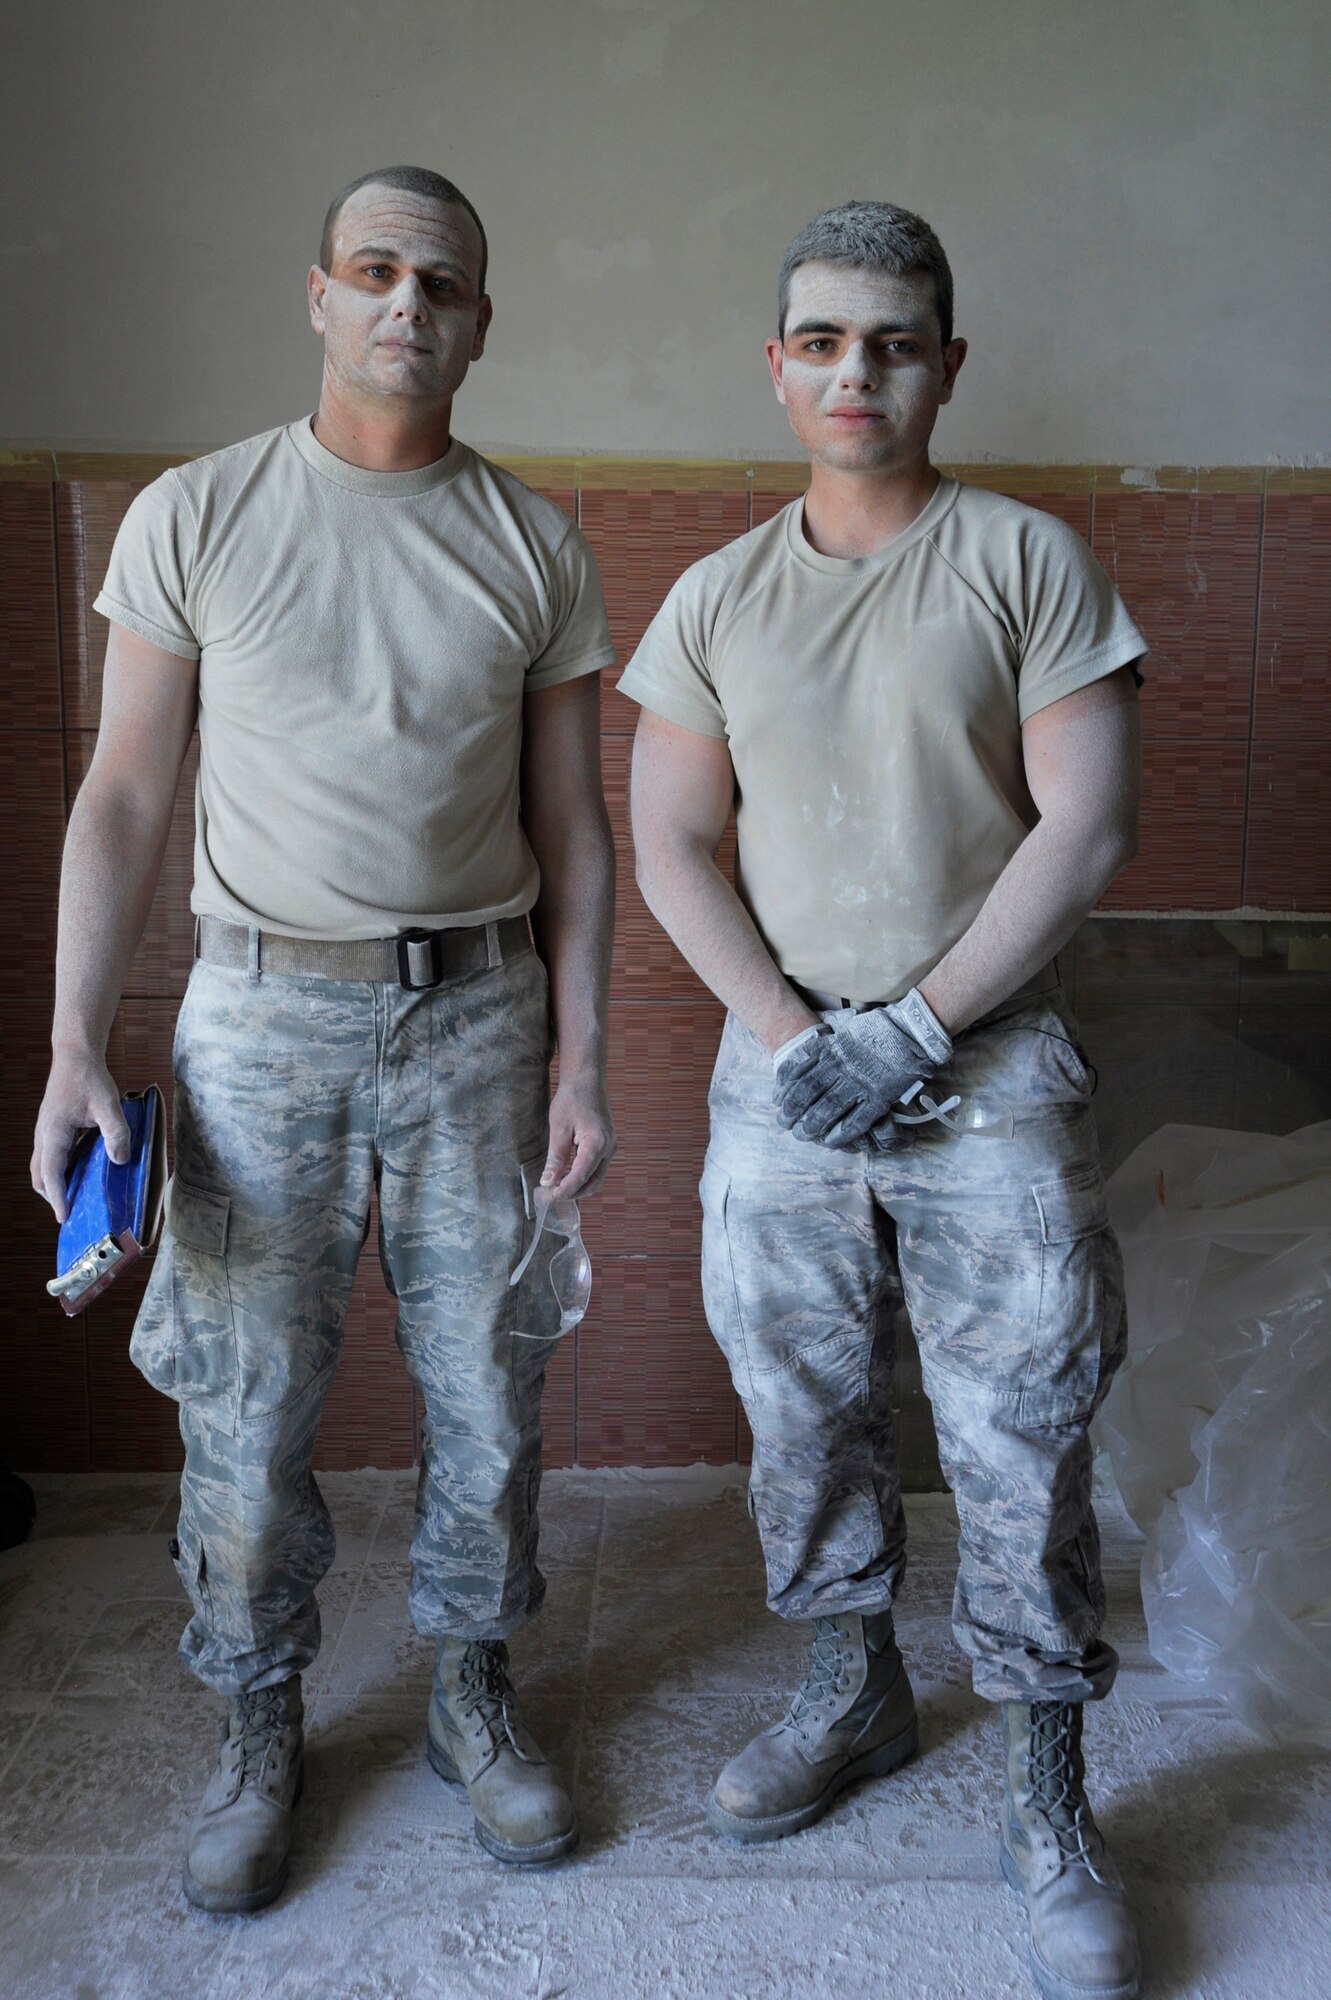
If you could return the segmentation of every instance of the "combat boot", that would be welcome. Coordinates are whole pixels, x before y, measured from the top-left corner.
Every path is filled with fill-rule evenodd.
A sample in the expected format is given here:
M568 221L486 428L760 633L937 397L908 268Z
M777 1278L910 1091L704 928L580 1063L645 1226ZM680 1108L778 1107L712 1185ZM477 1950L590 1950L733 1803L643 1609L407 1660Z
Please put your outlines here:
M810 1668L785 1717L758 1735L723 1768L706 1806L707 1822L713 1831L747 1843L770 1841L799 1831L817 1821L846 1787L864 1777L885 1775L911 1759L919 1745L913 1695L894 1636L891 1611L866 1616L854 1613L816 1618Z
M295 1806L303 1786L303 1706L300 1677L296 1674L279 1683L229 1698L217 1762L194 1823L183 1872L183 1886L189 1901L209 1912L241 1913L259 1910L279 1896L287 1878Z
M475 1817L475 1832L482 1845L499 1860L517 1865L542 1866L559 1858L577 1846L578 1828L571 1800L523 1722L509 1677L507 1648L502 1641L466 1641L447 1638L440 1642L429 1709L427 1753L432 1768L442 1777L465 1785Z
M1003 1704L1007 1778L1000 1861L1008 1885L1025 1896L1029 1920L1031 1967L1044 2000L1130 2000L1139 1992L1140 1960L1134 1924L1120 1879L1109 1857L1085 1795L1081 1705L1049 1702Z

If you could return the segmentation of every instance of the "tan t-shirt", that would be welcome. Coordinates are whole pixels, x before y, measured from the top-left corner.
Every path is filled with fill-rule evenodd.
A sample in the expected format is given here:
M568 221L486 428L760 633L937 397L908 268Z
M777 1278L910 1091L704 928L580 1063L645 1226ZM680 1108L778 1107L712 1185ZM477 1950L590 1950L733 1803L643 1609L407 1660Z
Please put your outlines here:
M193 910L295 936L353 939L477 923L526 912L537 896L539 872L518 818L523 695L601 668L613 660L599 578L585 538L558 508L456 440L437 463L409 473L380 473L350 466L326 451L305 419L168 472L136 497L119 531L97 610L163 648L201 664Z
M865 1002L895 998L925 976L970 924L999 874L1038 817L1024 775L1020 727L1036 711L1145 654L1145 643L1084 541L1056 518L945 476L921 515L882 552L856 561L822 556L803 537L803 501L686 571L666 599L619 683L624 693L677 725L728 742L737 781L738 887L780 969L799 984Z

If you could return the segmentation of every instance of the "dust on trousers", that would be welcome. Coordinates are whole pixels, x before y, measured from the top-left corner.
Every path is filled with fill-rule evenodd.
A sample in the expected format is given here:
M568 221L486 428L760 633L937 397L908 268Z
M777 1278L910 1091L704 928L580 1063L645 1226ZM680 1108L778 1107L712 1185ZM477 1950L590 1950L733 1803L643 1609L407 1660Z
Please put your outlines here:
M381 1262L398 1307L397 1340L424 1405L423 1453L411 1554L411 1616L422 1634L503 1638L538 1610L545 1588L536 1560L541 1386L561 1314L549 1281L547 1236L517 1288L508 1285L530 1229L524 1188L538 1180L547 1147L550 1030L546 970L532 950L423 993L380 982L273 976L195 963L176 1034L175 1169L167 1226L130 1349L145 1378L178 1401L186 1450L177 1561L194 1610L180 1646L188 1667L224 1695L273 1683L309 1665L321 1639L315 1589L334 1559L333 1527L310 1468L320 1410L333 1377L373 1191L378 1188Z
M1118 1660L1099 1635L1105 1606L1092 1501L1089 1423L1126 1349L1122 1263L1108 1220L1086 1069L1060 990L1001 1006L958 1037L954 1056L930 1088L1011 1112L1010 1136L950 1132L937 1123L904 1129L898 1149L835 1151L782 1130L775 1115L771 1057L735 1017L727 1020L710 1092L711 1137L702 1180L704 1297L710 1325L729 1365L755 1438L750 1503L764 1547L771 1609L789 1618L883 1610L895 1600L905 1570L905 1535L891 1407L895 1313L904 1301L919 1348L945 1475L956 1497L962 1533L953 1625L981 1696L998 1701L1086 1700L1108 1692Z

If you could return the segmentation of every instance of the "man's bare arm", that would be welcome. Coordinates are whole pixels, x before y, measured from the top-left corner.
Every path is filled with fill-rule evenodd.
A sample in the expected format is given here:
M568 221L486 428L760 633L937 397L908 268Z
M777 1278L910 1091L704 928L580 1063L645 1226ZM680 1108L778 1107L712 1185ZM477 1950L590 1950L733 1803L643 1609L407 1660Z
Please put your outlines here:
M772 1052L818 1020L780 973L733 887L716 866L715 857L734 799L734 772L727 743L685 729L644 708L636 732L632 772L632 817L639 887L652 912L704 982Z
M1137 696L1131 669L1126 667L1038 711L1022 728L1026 778L1041 819L1005 867L967 931L920 984L921 994L953 1037L1002 1000L1055 955L1136 851L1140 787L1140 732Z
M589 674L526 696L521 784L523 826L541 872L541 888L531 918L536 944L548 971L559 1060L559 1084L551 1104L549 1153L542 1180L564 1194L590 1194L600 1185L617 1146L605 1086L609 980L614 910L614 851L601 780L599 675Z
M101 721L94 758L71 814L61 872L52 1068L38 1118L31 1167L32 1185L65 1220L64 1178L70 1148L78 1130L97 1125L114 1157L123 1157L128 1136L105 1058L107 1039L131 959L148 917L169 829L173 803L197 711L197 666L113 623L105 662Z

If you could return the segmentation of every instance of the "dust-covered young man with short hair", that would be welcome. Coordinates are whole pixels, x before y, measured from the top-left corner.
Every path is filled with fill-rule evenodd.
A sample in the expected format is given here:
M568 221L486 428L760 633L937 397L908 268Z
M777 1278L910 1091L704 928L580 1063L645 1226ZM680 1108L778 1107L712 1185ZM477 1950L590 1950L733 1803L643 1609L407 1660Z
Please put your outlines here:
M136 498L121 527L97 607L111 622L97 753L71 819L62 883L53 1067L37 1130L33 1183L64 1217L64 1164L77 1129L97 1125L115 1154L128 1137L105 1058L109 1025L153 895L180 769L197 717L196 958L176 1033L175 1168L167 1224L130 1350L148 1380L178 1401L186 1455L176 1562L194 1609L181 1646L187 1665L229 1703L219 1759L191 1836L183 1881L190 1899L210 1911L258 1909L281 1892L303 1770L301 1677L320 1645L316 1587L333 1561L333 1528L310 1469L375 1190L383 1269L398 1302L397 1339L425 1410L409 1604L417 1629L438 1641L427 1734L431 1764L467 1786L480 1840L502 1861L539 1864L570 1850L578 1834L571 1800L521 1721L503 1641L541 1608L545 1582L536 1564L541 1382L563 1316L550 1279L551 1230L512 1289L532 1229L537 1187L574 1197L597 1187L615 1147L603 1076L614 861L599 775L599 671L613 659L596 567L582 535L560 510L451 435L452 401L487 338L486 237L472 204L442 175L408 166L366 174L333 202L307 295L325 359L317 414L170 471ZM550 1099L552 1031L561 1067Z
M819 216L792 244L781 273L779 335L766 344L775 390L813 464L808 495L679 579L620 682L642 706L633 766L633 817L642 892L670 935L729 1011L710 1093L711 1137L702 1180L704 1302L754 1432L751 1496L775 1613L814 1624L811 1667L787 1714L724 1766L707 1807L713 1829L744 1841L765 1841L810 1825L850 1781L892 1771L918 1746L913 1699L892 1630L906 1543L891 1416L893 1311L908 1307L962 1531L954 1626L981 1695L1002 1706L1008 1781L1002 1866L1028 1899L1034 1967L1047 1995L1120 1996L1137 1991L1134 1927L1082 1789L1081 1705L1108 1693L1117 1658L1104 1639L1088 1426L1124 1350L1121 1262L1109 1225L1084 1061L1053 958L1134 851L1138 801L1137 660L1145 644L1082 539L1058 520L936 472L928 441L967 354L952 328L952 277L937 237L916 215L883 203L853 202ZM713 858L733 804L739 840L735 888Z

